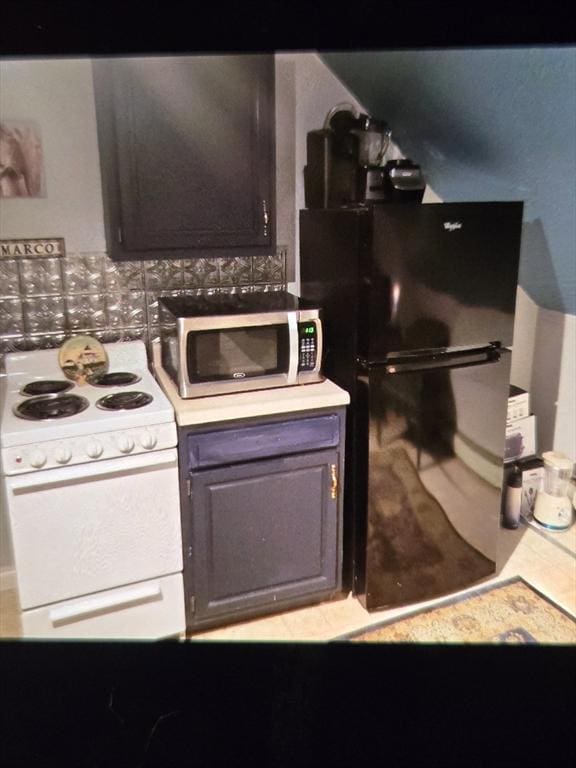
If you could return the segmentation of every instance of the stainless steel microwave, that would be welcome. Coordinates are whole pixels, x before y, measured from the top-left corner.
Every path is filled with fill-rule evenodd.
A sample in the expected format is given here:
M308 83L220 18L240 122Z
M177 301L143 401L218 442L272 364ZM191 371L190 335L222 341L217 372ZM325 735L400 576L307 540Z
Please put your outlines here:
M159 298L161 365L175 383L182 398L189 398L296 385L322 381L321 367L322 353L322 326L319 308L312 306L286 291L276 291Z

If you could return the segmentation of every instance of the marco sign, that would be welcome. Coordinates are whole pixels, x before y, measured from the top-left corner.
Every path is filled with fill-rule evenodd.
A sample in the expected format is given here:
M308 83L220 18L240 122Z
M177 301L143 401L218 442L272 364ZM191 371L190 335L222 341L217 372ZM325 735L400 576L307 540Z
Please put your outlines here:
M19 258L28 258L61 257L65 256L65 244L63 238L38 238L34 239L22 239L0 240L0 258L6 258L10 259Z

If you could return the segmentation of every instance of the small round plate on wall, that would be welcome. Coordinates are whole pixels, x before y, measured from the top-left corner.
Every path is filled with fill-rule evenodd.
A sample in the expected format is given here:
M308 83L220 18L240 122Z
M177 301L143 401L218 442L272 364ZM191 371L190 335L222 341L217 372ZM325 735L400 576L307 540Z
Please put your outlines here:
M61 347L59 353L59 364L65 376L81 386L87 383L88 379L96 374L102 374L107 372L109 363L107 354L101 343L93 337L85 335L80 335L68 339Z

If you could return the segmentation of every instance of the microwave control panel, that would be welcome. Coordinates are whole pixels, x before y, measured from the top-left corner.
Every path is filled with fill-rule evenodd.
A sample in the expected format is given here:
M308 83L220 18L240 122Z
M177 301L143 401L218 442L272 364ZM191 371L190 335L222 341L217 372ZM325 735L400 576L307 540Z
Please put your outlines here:
M298 371L309 371L314 369L316 365L318 344L317 343L317 328L315 322L307 321L298 323L299 347L299 358Z

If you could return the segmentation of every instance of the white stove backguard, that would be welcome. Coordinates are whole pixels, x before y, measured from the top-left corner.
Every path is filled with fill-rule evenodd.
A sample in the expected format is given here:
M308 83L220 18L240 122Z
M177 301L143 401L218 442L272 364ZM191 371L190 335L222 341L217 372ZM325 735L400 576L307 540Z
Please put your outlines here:
M25 373L44 378L54 377L64 378L58 359L59 349L47 349L16 353L9 353L5 355L5 367L6 375ZM110 371L120 370L137 371L147 369L147 358L145 344L139 341L110 343L103 345L108 357Z

